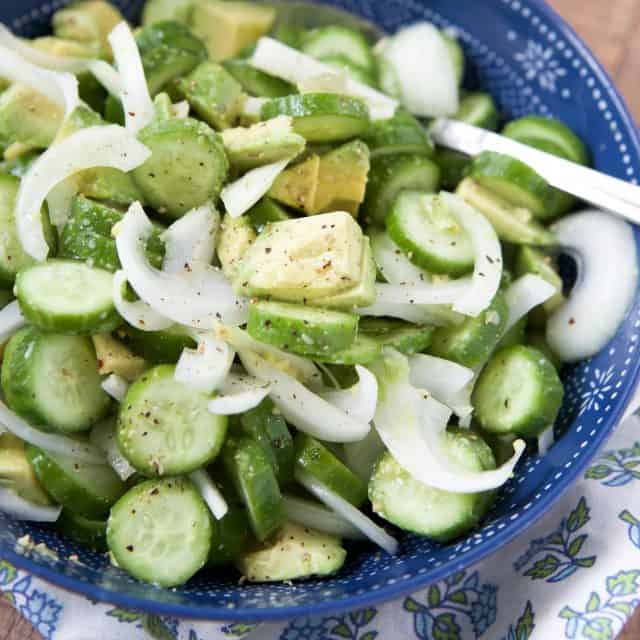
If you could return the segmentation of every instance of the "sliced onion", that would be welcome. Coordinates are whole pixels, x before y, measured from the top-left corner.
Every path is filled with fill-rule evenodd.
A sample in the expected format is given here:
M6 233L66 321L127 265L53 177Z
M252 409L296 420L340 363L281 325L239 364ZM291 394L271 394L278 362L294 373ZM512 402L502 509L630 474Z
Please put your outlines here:
M320 504L291 495L284 494L283 499L284 510L288 519L302 526L323 532L337 537L358 540L364 539L362 532L341 516L332 510Z
M360 316L389 317L404 320L412 323L425 325L446 326L457 325L464 321L465 317L461 314L452 311L450 307L439 305L422 305L406 303L396 303L377 301L369 307L355 309L354 312Z
M172 105L172 110L174 118L182 119L186 119L189 115L190 109L190 105L187 99L179 102Z
M367 424L371 422L375 413L378 395L378 388L377 381L374 375L363 366L357 365L355 368L359 378L359 382L349 389L338 391L328 391L321 394L321 397L361 423Z
M368 482L373 472L374 466L386 449L375 429L372 429L363 440L353 443L347 443L343 445L343 453L344 461L348 468L361 478L364 482Z
M450 116L458 112L459 102L458 82L453 61L447 46L439 30L428 22L419 22L401 30L394 36L386 40L378 55L383 71L383 77L390 75L390 81L383 82L383 88L397 97L414 114L424 117Z
M213 203L209 202L190 211L170 226L162 237L165 244L165 253L162 270L169 274L175 274L185 271L190 271L211 265L215 253L216 239L220 222L220 216Z
M203 470L198 470L191 473L189 477L198 490L216 520L221 520L228 512L228 506L225 499L208 474Z
M471 285L471 280L466 277L446 282L411 284L400 285L379 283L376 284L376 302L380 304L445 305L452 304L465 295Z
M107 461L122 481L126 481L136 473L136 470L122 454L118 447L116 435L116 420L112 418L99 423L92 428L90 436L90 440L93 445L105 455Z
M502 254L500 242L493 227L485 217L470 206L458 196L442 191L439 196L446 204L450 213L455 216L470 238L475 253L475 264L471 284L468 289L453 305L453 310L470 316L475 317L490 306L491 302L499 288L502 274Z
M61 506L44 506L33 503L26 500L21 497L10 488L0 487L0 510L15 519L23 521L52 523L57 521L62 510Z
M235 356L234 352L227 343L220 339L212 332L193 332L192 337L198 341L197 349L184 348L176 367L174 377L176 381L205 394L209 394L218 389L229 373Z
M633 300L638 282L637 253L633 230L628 223L610 214L595 210L586 210L562 219L552 228L561 246L575 258L578 271L577 281L565 303L547 319L547 340L552 350L565 362L575 362L592 356L601 351L619 329Z
M261 37L258 42L254 53L249 62L253 67L297 85L324 75L337 76L335 69L273 39L266 37ZM392 118L398 106L398 102L382 93L350 78L346 78L345 94L362 99L368 104L372 118L377 119Z
M88 68L101 85L106 89L109 94L117 98L123 93L124 89L120 75L112 65L102 60L91 60L88 65Z
M9 303L4 308L0 310L0 344L4 344L13 334L26 325L26 321L21 311L18 301L17 300Z
M243 115L250 119L255 119L260 120L262 107L269 101L267 98L253 97L248 97L245 101L243 108Z
M538 438L538 452L540 456L546 455L555 443L554 427L552 425L544 431Z
M64 180L54 187L49 193L46 198L47 206L50 222L59 229L62 229L71 215L74 199L77 193L77 184L72 180Z
M127 128L135 133L151 122L155 114L154 106L149 91L139 50L134 37L127 23L123 21L114 28L108 37L109 42L113 51L116 65L121 79L122 89L120 96L122 102Z
M152 267L148 262L144 248L147 240L153 231L153 227L139 203L134 203L118 226L116 234L116 244L120 261L125 272L127 279L140 298L159 314L178 323L198 329L212 327L216 320L236 325L242 324L247 320L247 301L235 295L230 284L219 269L209 266L189 272L183 271L178 274L167 274Z
M448 456L444 447L443 436L447 426L445 415L425 392L411 385L408 359L394 350L386 350L382 358L370 365L380 384L380 398L374 421L374 425L387 449L400 465L418 481L435 488L456 493L475 493L498 488L511 477L514 467L524 451L525 443L520 440L514 442L514 456L497 470L477 472L470 471L454 463Z
M227 212L233 218L237 218L243 215L265 195L271 188L276 179L284 170L288 164L293 158L289 158L251 170L236 181L228 185L222 190L221 197Z
M21 182L16 201L16 222L19 240L27 253L38 261L46 259L49 251L40 220L40 210L45 199L52 189L61 182L79 171L95 167L112 167L127 172L144 163L150 154L148 148L138 141L132 133L117 125L108 125L85 128L79 131L50 147L34 162Z
M105 392L118 402L122 402L129 388L129 382L117 374L112 374L102 381L101 386Z
M373 256L379 271L388 283L398 285L431 283L431 275L426 271L421 269L412 263L404 252L393 241L387 233L379 230L371 230L369 234Z
M369 425L353 418L308 389L294 378L274 367L252 352L239 352L242 363L250 374L270 384L269 395L285 419L299 430L322 440L339 443L359 441L365 437L370 429Z
M556 288L545 280L538 276L531 274L526 274L511 284L506 291L505 297L509 311L507 322L504 332L505 334L532 310L545 302L557 293Z
M211 413L218 415L239 415L257 407L269 393L270 385L254 377L232 373L227 376L218 389L220 395L209 402L208 408Z
M297 468L294 473L296 481L304 487L318 499L343 518L370 540L391 555L396 554L399 546L398 541L387 533L353 505L332 491L312 475L301 469Z
M49 452L61 454L79 461L95 464L104 464L104 457L92 446L65 436L44 432L32 427L8 408L4 403L0 402L0 422L9 431L19 438L28 443Z
M161 331L173 326L174 322L157 313L146 303L141 300L129 301L124 298L124 290L127 283L127 279L124 271L120 270L113 275L113 289L112 294L115 307L121 317L131 326L144 331Z

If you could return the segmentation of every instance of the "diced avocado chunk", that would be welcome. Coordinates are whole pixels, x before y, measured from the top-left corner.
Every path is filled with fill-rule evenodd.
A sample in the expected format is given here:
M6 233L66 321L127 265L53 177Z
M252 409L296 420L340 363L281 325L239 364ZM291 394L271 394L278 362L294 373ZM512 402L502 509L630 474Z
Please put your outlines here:
M194 4L193 0L148 0L145 4L142 16L142 25L146 26L167 20L177 21L187 23L189 19Z
M303 151L306 145L305 139L293 131L291 117L281 116L267 121L258 123L248 128L243 127L228 129L221 134L229 160L232 166L240 170L247 170L296 156Z
M205 42L211 58L216 61L221 61L234 57L243 49L271 30L276 17L276 12L274 8L249 2L210 0L199 0L195 5L192 12L190 23L195 34Z
M98 365L98 371L100 375L106 375L115 374L131 382L136 380L139 375L145 370L146 364L144 359L135 355L123 344L109 334L100 334L92 336L92 340L95 348Z
M235 124L241 112L245 97L241 85L220 65L214 62L203 62L188 75L177 82L176 87L179 94L188 101L197 114L213 127L220 130L227 129Z
M65 39L73 40L98 46L104 55L111 51L108 40L108 36L111 32L124 18L115 6L102 0L88 0L83 2L79 2L56 12L52 18L53 29L56 36Z
M47 148L53 141L63 118L63 109L49 100L40 93L22 84L12 84L0 97L0 135L8 140L21 142L32 147Z
M285 524L271 541L240 556L235 564L249 582L278 582L333 574L341 568L346 558L346 553L338 538L310 529L289 522Z
M36 49L55 56L63 56L79 58L94 58L100 55L100 51L95 45L95 43L87 43L51 36L45 36L30 41L30 44Z
M48 505L52 503L41 487L26 456L24 442L10 433L2 433L0 437L0 486L12 489L17 494L24 499L40 505Z
M296 302L312 302L352 290L360 283L362 275L363 233L356 221L347 212L335 212L308 218L294 219L268 225L255 242L247 251L234 279L234 286L238 293L258 296L267 295L278 300Z
M268 194L273 199L285 205L310 214L313 209L319 184L320 162L320 155L314 154L304 161L285 170L278 176Z
M257 235L247 216L236 218L226 215L223 220L220 229L217 245L217 253L224 275L232 281L244 257L251 245L255 242Z

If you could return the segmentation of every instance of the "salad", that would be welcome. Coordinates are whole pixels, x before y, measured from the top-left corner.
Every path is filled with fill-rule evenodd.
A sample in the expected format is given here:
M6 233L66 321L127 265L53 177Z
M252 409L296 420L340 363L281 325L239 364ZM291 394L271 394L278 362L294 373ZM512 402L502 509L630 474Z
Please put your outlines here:
M616 332L630 304L637 284L635 244L630 225L596 210L573 212L579 204L513 157L488 152L474 158L432 146L429 119L446 116L494 131L505 122L490 94L461 89L466 59L456 38L425 22L376 41L346 16L308 29L268 4L214 0L149 0L134 32L113 5L90 0L58 10L53 17L53 35L26 41L0 28L0 140L5 153L0 169L0 276L3 286L0 331L3 348L0 413L0 509L15 518L46 523L97 552L109 552L113 563L140 580L167 587L181 585L203 568L237 567L246 581L282 581L334 574L343 564L351 541L365 540L394 555L397 528L446 543L473 530L490 511L498 489L509 480L526 447L542 455L553 443L553 427L564 397L559 367L597 353ZM562 122L530 115L504 125L503 135L580 164L589 163L589 151ZM576 256L578 277L572 289L564 288L555 259L561 251Z

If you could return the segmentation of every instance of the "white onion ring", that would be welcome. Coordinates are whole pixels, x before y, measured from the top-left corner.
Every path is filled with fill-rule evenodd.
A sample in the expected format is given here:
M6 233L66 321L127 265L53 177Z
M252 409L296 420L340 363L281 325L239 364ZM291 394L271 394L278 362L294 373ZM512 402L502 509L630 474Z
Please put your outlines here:
M207 472L201 469L191 473L189 477L198 490L216 520L221 520L228 513L228 505L224 497L210 477Z
M123 93L124 89L120 75L112 65L102 60L90 60L88 68L101 85L106 89L109 94L120 99L121 94Z
M218 415L238 415L254 409L269 395L270 385L254 377L230 373L221 384L219 390L219 395L209 402L208 408L211 413Z
M48 506L38 505L22 498L11 489L0 487L0 510L15 519L23 521L52 523L57 521L62 510L61 506Z
M0 310L0 344L4 344L13 334L26 325L26 321L21 311L18 301L16 300L6 305L3 309Z
M365 538L361 531L340 515L323 505L291 495L284 494L283 499L284 510L288 519L302 526L326 533L337 537L357 540L361 540Z
M141 330L150 332L155 331L161 331L173 326L174 322L157 313L146 303L141 300L129 301L124 298L124 288L127 283L127 279L124 271L120 270L113 275L113 287L112 294L115 307L122 318L131 326Z
M355 368L360 380L352 387L345 390L327 391L320 394L323 398L355 419L364 424L369 424L373 419L377 403L378 395L378 387L376 378L369 370L358 364Z

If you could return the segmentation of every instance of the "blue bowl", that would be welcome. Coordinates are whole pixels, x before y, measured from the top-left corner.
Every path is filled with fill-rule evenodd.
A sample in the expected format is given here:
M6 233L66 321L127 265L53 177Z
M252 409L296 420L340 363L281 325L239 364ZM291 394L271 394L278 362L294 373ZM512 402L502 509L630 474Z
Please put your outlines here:
M238 585L238 576L231 570L202 574L180 589L167 590L140 583L109 565L105 555L93 553L59 536L49 528L15 522L0 513L0 557L55 584L93 599L164 615L197 619L247 621L272 620L320 614L364 606L412 592L462 569L495 552L544 514L582 472L620 419L636 385L640 367L636 352L640 330L640 298L636 296L633 307L616 337L597 357L565 371L566 399L555 430L559 441L546 457L529 456L519 466L513 480L504 488L494 509L480 529L454 545L442 546L410 534L400 534L400 553L393 558L365 545L351 548L346 566L335 577L290 585ZM441 0L336 0L329 3L366 18L388 32L421 19L457 31L469 60L467 84L490 89L508 119L531 113L556 116L572 127L590 146L597 169L635 183L640 167L640 143L633 121L608 76L579 38L551 9L538 0L486 0L482 2ZM25 36L34 36L45 32L52 12L65 2L26 0L1 4L0 19ZM24 534L56 551L60 559L15 546ZM133 20L140 10L141 0L116 1ZM80 562L66 560L75 553Z

